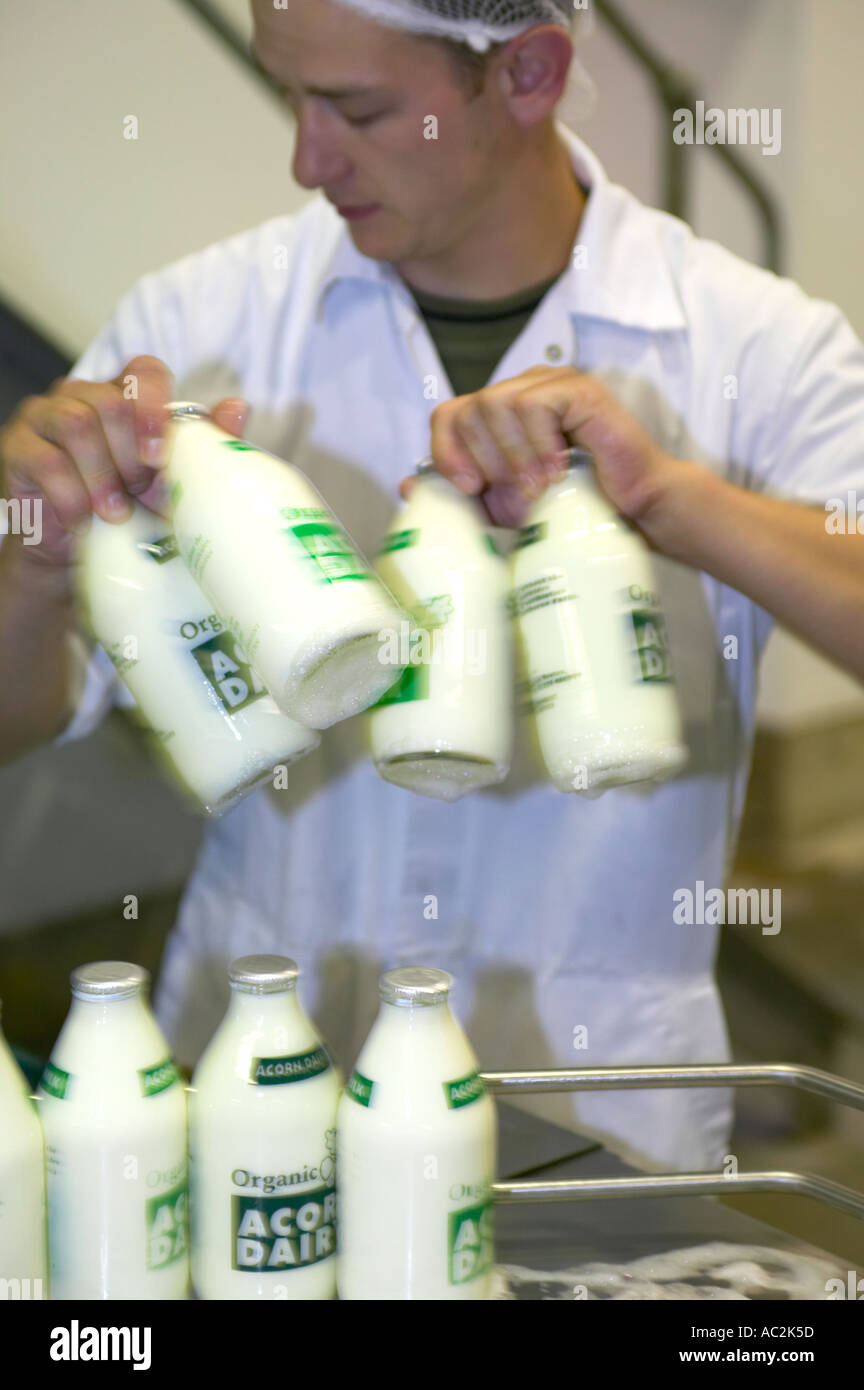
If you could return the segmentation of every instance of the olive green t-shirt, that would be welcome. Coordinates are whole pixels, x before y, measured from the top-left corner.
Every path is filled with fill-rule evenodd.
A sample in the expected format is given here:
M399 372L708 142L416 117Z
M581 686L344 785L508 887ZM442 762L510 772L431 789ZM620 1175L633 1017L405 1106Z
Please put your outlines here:
M502 299L490 300L454 299L431 294L409 287L428 328L456 396L478 391L487 384L498 363L526 325L542 299L563 272L559 272L544 282Z

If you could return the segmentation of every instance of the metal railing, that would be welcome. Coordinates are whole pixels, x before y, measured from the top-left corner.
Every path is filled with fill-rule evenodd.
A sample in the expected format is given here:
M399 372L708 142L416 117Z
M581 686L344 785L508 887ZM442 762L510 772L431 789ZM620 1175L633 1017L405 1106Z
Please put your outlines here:
M790 1064L743 1065L717 1064L676 1066L647 1066L480 1073L489 1093L504 1095L580 1091L781 1085L807 1091L852 1108L864 1110L864 1087L815 1068ZM628 1178L495 1182L491 1191L498 1202L618 1199L640 1197L724 1195L770 1191L799 1194L827 1204L847 1214L864 1219L864 1194L817 1175L778 1170L724 1175L708 1172L650 1175Z
M664 209L686 221L689 210L690 181L688 163L689 147L676 144L672 137L673 115L680 109L694 110L697 97L692 79L680 69L668 63L623 14L614 0L594 0L598 12L630 54L650 76L657 96L667 118L667 140L663 143L664 165ZM782 238L778 205L765 186L735 149L723 142L703 147L725 165L732 176L742 187L754 205L762 227L763 261L768 268L780 274L782 266Z

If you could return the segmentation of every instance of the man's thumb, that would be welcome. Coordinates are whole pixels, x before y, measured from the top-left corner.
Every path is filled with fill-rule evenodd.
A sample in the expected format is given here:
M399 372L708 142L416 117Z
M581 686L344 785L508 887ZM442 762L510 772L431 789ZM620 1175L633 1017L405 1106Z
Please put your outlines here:
M239 398L226 398L219 402L211 411L211 417L214 423L227 432L238 438L242 439L249 414L249 403Z

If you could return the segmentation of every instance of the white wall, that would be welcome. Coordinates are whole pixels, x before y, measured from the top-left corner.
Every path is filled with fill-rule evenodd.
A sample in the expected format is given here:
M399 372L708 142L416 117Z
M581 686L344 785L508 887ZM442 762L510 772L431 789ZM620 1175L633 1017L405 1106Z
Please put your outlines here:
M290 182L291 128L273 98L227 54L194 17L171 0L9 0L0 11L0 291L64 349L76 356L102 324L119 296L141 274L199 247L300 204L310 196ZM856 0L618 0L665 54L693 75L699 96L717 106L781 107L784 149L775 159L745 150L779 199L786 214L788 271L811 292L838 301L864 336L864 278L860 274L860 228L864 223L864 181L860 178L858 57L864 50L864 5ZM616 178L649 202L659 201L658 119L645 78L598 21L583 55L600 88L597 108L589 118L571 117ZM783 634L775 635L766 659L760 708L763 722L777 724L864 708L860 687ZM691 223L744 256L759 258L758 227L745 199L706 149L694 149L695 183ZM246 0L219 0L219 8L247 36L252 32ZM129 114L139 118L139 139L123 140L123 121Z
M276 101L193 16L172 0L9 0L0 9L0 291L67 353L76 357L101 326L121 294L142 274L220 238L303 204L310 195L290 181L291 127ZM221 8L250 33L245 0L222 0ZM139 139L123 139L124 119L138 117Z

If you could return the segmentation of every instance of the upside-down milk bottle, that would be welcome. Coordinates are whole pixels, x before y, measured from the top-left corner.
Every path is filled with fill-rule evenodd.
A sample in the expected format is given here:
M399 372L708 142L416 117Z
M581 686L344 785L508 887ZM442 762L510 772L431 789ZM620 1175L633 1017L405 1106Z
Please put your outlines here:
M241 647L187 571L165 520L138 504L125 523L110 524L95 516L83 547L80 587L92 630L105 649L155 737L157 748L203 811L215 817L225 812L255 787L273 777L275 767L287 766L318 746L321 736L282 714Z
M307 478L295 467L217 428L201 404L177 402L171 404L166 453L174 529L181 554L194 578L223 618L284 713L306 725L321 729L368 708L401 673L381 660L380 630L397 628L406 615L400 610Z
M649 550L635 528L616 512L596 483L590 453L572 448L567 478L548 487L527 517L511 556L511 610L519 631L525 675L518 694L520 714L533 715L543 757L554 785L562 792L576 791L591 797L615 785L667 778L683 768L688 756L670 661L666 629Z
M393 638L403 647L396 655L408 661L403 674L368 714L373 759L384 779L431 797L452 801L472 790L500 782L509 770L513 731L511 627L506 609L508 564L496 551L478 501L465 496L431 466L421 466L410 499L401 507L374 563L388 588L412 617Z

